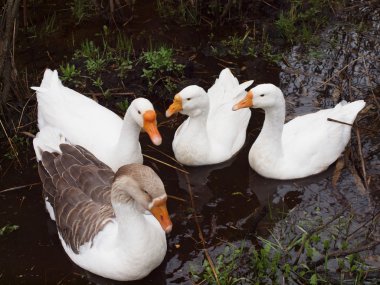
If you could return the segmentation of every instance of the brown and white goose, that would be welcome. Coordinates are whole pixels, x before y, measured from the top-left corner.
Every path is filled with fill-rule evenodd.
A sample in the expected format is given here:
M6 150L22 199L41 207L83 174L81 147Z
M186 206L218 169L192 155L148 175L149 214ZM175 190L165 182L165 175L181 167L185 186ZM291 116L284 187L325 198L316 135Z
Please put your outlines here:
M61 154L46 152L42 152L42 158L39 164L39 174L43 184L43 191L51 217L56 221L59 237L66 252L73 262L85 269L101 276L117 280L134 280L143 278L161 263L166 253L167 248L165 232L171 232L172 225L166 206L167 196L162 181L151 168L140 164L131 164L123 166L115 173L107 166L96 158L84 148L67 144L60 144Z

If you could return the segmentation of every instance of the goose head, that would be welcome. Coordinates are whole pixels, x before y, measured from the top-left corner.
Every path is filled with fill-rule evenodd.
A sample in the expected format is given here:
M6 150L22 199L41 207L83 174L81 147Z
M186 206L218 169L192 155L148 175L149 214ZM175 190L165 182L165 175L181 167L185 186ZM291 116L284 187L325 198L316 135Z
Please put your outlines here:
M163 183L159 177L150 167L139 164L129 164L119 168L115 175L112 187L112 201L121 202L126 202L133 198L136 209L142 213L149 211L158 221L165 232L168 233L172 230L172 223L170 219L166 205L167 197Z
M156 145L160 145L162 141L161 136L157 128L156 113L151 102L144 98L138 98L133 101L128 109L127 113L129 113L137 124L146 131L150 138L152 142Z
M206 91L202 88L196 85L192 85L185 88L177 94L175 96L173 102L166 111L166 117L169 117L178 112L190 116L196 116L202 113L203 111L208 110L209 100Z
M248 91L246 95L243 99L233 106L234 111L244 108L260 108L265 109L273 107L282 104L284 100L282 91L279 88L272 84L260 84L253 88Z

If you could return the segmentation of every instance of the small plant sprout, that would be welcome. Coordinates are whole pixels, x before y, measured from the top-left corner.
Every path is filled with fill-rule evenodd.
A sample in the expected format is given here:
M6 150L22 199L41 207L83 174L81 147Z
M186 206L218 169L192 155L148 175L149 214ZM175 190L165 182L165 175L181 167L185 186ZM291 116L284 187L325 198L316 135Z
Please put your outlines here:
M3 236L19 229L19 226L17 225L10 225L8 224L0 228L0 236Z
M82 21L90 17L94 12L95 8L92 1L88 0L72 0L70 3L70 7L73 16L76 21L77 25L78 24Z
M129 106L129 103L127 99L126 99L122 101L117 103L116 105L123 114L126 112Z
M96 57L98 58L88 58L86 61L86 68L90 75L94 75L99 72L104 68L106 61L106 60L100 57Z
M73 64L66 63L66 65L60 65L61 78L63 82L73 82L73 81L75 77L80 75L80 72L77 68L76 70L76 66Z
M43 23L40 32L41 36L45 36L53 33L57 31L58 29L58 27L56 21L56 14L54 11L54 13L48 16Z
M165 47L161 47L157 50L153 51L144 52L141 58L147 64L147 68L143 68L143 75L148 81L150 90L153 87L154 83L164 78L167 73L171 74L182 75L184 67L182 64L177 64L173 58L173 49ZM174 86L172 81L166 81L171 85L165 88L172 90Z

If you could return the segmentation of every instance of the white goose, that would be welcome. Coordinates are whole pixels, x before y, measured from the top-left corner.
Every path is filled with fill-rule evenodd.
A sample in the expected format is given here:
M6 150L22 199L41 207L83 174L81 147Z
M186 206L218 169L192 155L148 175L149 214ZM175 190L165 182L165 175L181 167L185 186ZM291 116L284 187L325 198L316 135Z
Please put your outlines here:
M244 96L245 92L244 90L250 86L253 81L245 82L239 85L238 81L232 74L230 70L226 67L220 74L214 85L206 93L204 89L198 86L194 85L186 87L175 96L172 104L165 113L168 118L175 113L178 112L189 116L176 131L172 145L176 159L182 164L194 166L220 163L229 159L238 152L245 142L246 134L246 130L251 115L248 109L240 112L233 112L231 109L235 101Z
M285 101L282 91L277 87L271 84L260 84L250 90L242 101L233 106L234 110L250 107L264 109L265 113L264 125L258 137L252 146L249 153L249 162L251 167L262 176L277 179L291 179L300 178L316 174L324 170L338 158L344 150L350 138L351 126L333 122L326 120L330 118L352 124L360 110L366 105L362 99L351 103L343 101L333 108L297 117L285 124Z
M115 173L111 169L96 158L84 148L67 144L60 144L60 154L43 151L39 164L39 172L43 185L43 192L47 203L51 205L50 210L51 217L56 220L59 237L65 251L73 262L79 266L91 272L104 277L122 281L141 279L147 275L163 261L167 248L165 232L171 232L172 226L166 206L167 196L162 181L152 169L140 164L131 164L123 166Z
M58 77L57 71L52 71L48 68L45 73L40 87L31 87L37 91L38 111L38 125L40 130L48 127L51 130L56 129L52 137L58 132L62 134L65 138L73 144L81 145L90 151L99 159L108 165L115 171L121 166L130 163L142 163L143 161L139 140L139 136L141 128L145 129L154 144L159 145L162 140L157 128L156 118L156 114L152 105L147 99L141 98L135 99L129 107L125 115L124 120L111 111L92 100L71 89L64 87ZM48 142L40 143L38 139L34 141L34 146L37 154L45 147Z

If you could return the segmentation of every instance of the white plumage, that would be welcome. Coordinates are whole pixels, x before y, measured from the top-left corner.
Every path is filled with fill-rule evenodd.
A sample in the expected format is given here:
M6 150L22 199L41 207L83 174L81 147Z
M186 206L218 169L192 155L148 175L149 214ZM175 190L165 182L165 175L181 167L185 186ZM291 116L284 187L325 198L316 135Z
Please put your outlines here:
M300 178L319 173L324 170L338 158L344 150L350 138L351 126L326 120L330 118L351 124L353 123L359 111L366 105L362 99L351 103L343 101L333 108L297 117L284 125L285 115L285 102L282 91L272 84L260 84L250 90L245 98L234 106L234 110L246 107L261 108L265 110L265 119L263 127L258 137L254 143L249 153L249 162L252 168L264 177L279 179L289 179Z
M145 128L154 144L159 145L161 142L161 137L157 129L156 122L156 115L153 106L147 99L141 98L136 99L132 102L125 115L124 120L114 113L96 102L67 87L63 86L58 77L57 71L52 71L48 68L45 73L40 87L31 87L37 91L38 111L38 126L41 131L46 128L45 132L52 132L52 137L56 137L56 133L60 133L69 141L74 144L83 146L91 152L98 158L109 166L115 171L121 166L130 163L142 163L143 161L139 140L139 136L141 128ZM38 139L33 143L37 154L39 153L44 145L49 145L48 140L40 145ZM49 144L54 148L54 142Z
M175 96L174 101L167 111L165 115L170 116L176 112L180 112L189 116L176 131L172 145L175 156L178 161L186 165L190 165L194 166L220 163L229 159L238 152L245 142L246 134L246 130L251 115L249 110L242 110L239 112L233 112L231 108L234 102L245 95L244 89L251 85L253 81L245 82L239 85L238 81L232 74L230 70L226 67L220 74L214 85L206 93L201 87L194 85L186 87Z

